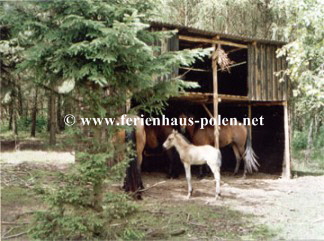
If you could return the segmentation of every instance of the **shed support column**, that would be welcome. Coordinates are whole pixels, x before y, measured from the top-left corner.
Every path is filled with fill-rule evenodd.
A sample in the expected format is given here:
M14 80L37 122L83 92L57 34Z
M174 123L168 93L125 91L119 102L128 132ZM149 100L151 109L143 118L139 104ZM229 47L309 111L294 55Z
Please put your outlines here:
M215 148L219 149L219 128L217 120L218 120L218 87L217 68L217 58L218 60L216 44L213 44L214 51L212 55L212 64L213 82L213 97L214 121L215 125L214 130L214 144Z
M291 177L291 168L290 149L290 144L289 127L289 123L288 108L287 103L286 101L284 107L283 105L284 111L284 134L285 138L284 155L284 160L283 171L282 176L288 179L292 178Z

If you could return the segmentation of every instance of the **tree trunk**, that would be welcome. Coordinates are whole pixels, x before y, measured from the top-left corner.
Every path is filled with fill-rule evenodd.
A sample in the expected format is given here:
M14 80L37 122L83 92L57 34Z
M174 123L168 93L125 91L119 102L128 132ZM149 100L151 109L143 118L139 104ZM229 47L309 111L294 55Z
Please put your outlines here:
M103 187L102 182L101 182L94 184L93 191L94 195L93 204L95 210L99 212L103 211L102 203L103 195Z
M55 106L56 108L55 101L55 97L54 93L50 93L50 111L49 109L50 115L50 133L49 144L51 145L55 145L56 143L56 119Z
M11 103L9 105L9 122L8 129L11 130L13 129L13 101L11 101Z
M48 93L49 95L48 101L47 104L47 132L50 132L51 120L51 99L50 95L52 94Z
M28 117L29 113L28 109L29 111L28 101L26 101L25 110L23 114L24 114L26 120Z
M184 15L184 26L188 26L188 16L189 18L188 13L188 2L189 1L185 0L185 4L184 2L185 6Z
M21 87L19 86L17 87L18 91L18 109L17 107L19 115L22 116L23 114L23 101Z
M307 143L307 150L310 150L312 147L313 141L313 137L312 139L313 135L312 136L313 132L313 127L314 121L312 118L311 121L308 134Z
M15 135L18 135L18 131L17 120L17 110L15 108L15 99L13 102L13 130Z
M37 112L37 103L38 93L38 89L36 86L35 91L34 100L34 104L32 112L32 120L31 133L31 137L35 137L36 133L36 128Z
M63 118L62 113L64 109L61 107L63 107L62 104L63 96L59 95L58 94L57 103L57 126L59 131L63 131L65 126L63 120Z

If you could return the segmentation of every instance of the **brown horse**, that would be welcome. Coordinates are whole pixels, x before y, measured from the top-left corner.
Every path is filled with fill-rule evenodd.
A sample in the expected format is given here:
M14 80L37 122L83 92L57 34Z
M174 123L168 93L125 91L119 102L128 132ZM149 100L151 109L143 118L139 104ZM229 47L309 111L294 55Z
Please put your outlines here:
M235 155L236 159L236 164L234 174L237 174L240 166L241 160L243 159L245 164L244 167L244 173L243 175L245 178L246 172L252 173L254 171L258 171L259 164L257 160L251 144L251 138L247 129L244 125L239 123L236 125L219 125L219 147L221 148L226 146L231 145ZM194 145L210 145L214 146L214 127L209 125L204 127L204 129L200 129L194 125L186 125L181 127L182 132L187 132L190 139ZM178 117L183 118L189 118L184 114L182 114ZM189 117L193 118L192 116Z
M141 167L143 159L143 151L145 146L146 140L146 135L145 131L144 126L140 124L139 117L134 115L126 115L125 119L129 118L133 120L137 119L134 129L130 132L125 130L126 129L119 130L116 134L114 139L115 147L119 147L124 148L125 141L129 140L135 142L136 152L136 156L137 158L130 162L128 167L126 171L126 176L124 182L123 189L126 191L134 192L137 199L141 199L141 193L137 191L144 188L141 178ZM119 117L115 124L118 126L122 126L123 123ZM121 160L124 158L123 154L116 159Z
M140 124L140 122L141 121L136 121L135 130L135 141L136 145L137 163L137 167L140 172L141 168L141 167L143 159L143 151L146 144L146 134L144 126ZM126 133L125 129L122 129L117 132L115 140L116 144L121 144L125 143L126 137ZM126 115L125 120L128 118L134 119L138 119L139 120L139 117L135 115L128 115L130 114ZM122 125L121 120L121 118L118 118L116 124L116 125L120 126Z
M173 127L169 125L162 125L158 126L145 126L146 138L146 148L153 149L162 148L162 146L165 141L172 132L173 131ZM166 150L165 150L169 162L168 175L169 178L177 178L179 175L179 169L181 165L180 159L178 154L174 147L170 149Z
M146 144L148 148L154 149L161 145L167 138L172 132L173 128L171 126L167 125L162 125L158 126L145 126L146 138Z

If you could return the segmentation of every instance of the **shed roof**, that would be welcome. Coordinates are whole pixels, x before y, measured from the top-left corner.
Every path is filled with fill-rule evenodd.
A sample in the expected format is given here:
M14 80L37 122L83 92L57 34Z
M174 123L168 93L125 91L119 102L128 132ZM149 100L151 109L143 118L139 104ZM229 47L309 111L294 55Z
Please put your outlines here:
M154 27L164 27L172 29L178 29L180 34L202 36L210 38L215 37L217 34L221 39L226 40L241 42L250 43L255 42L267 44L278 45L283 45L287 43L283 41L265 39L259 38L255 38L247 36L238 35L219 32L212 31L208 31L203 29L198 28L188 27L176 24L166 22L154 21L150 21L151 26Z

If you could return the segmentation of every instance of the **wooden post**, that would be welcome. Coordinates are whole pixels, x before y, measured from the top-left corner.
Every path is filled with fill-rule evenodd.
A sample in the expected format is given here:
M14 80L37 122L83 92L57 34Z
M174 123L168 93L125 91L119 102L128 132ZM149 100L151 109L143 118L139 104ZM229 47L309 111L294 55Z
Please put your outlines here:
M219 149L219 134L218 121L217 123L218 117L218 87L217 68L217 59L218 59L217 55L217 51L216 44L213 44L214 50L214 51L212 55L212 64L213 82L213 98L214 120L215 125L214 130L214 139L215 137L214 144L215 148Z
M290 150L290 143L289 128L288 109L287 103L286 101L284 107L283 105L284 111L284 134L285 138L284 155L284 163L283 172L282 176L288 179L292 178L291 177L291 169Z

